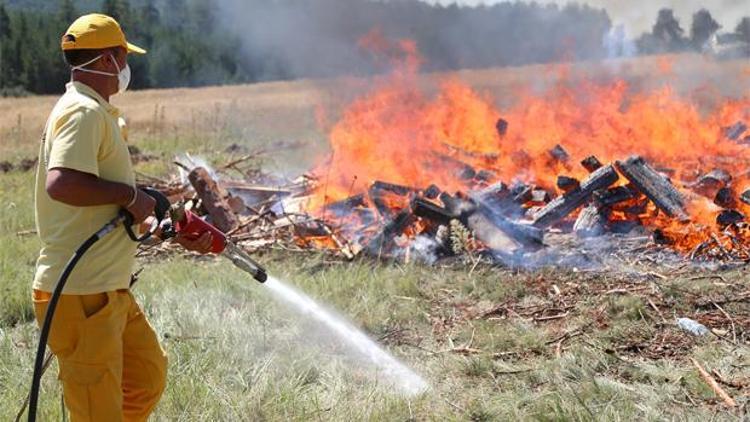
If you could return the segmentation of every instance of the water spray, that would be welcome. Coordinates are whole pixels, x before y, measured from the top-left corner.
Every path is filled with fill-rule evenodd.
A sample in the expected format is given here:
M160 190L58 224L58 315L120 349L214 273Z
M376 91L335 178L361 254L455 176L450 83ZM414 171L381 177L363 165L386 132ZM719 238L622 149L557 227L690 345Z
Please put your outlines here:
M223 232L180 205L171 206L168 199L157 190L141 189L156 200L154 212L156 219L149 231L139 236L133 230L133 217L124 209L117 216L88 238L75 252L64 269L52 292L41 328L30 392L28 398L28 422L36 421L38 401L41 379L46 367L44 355L56 307L68 278L83 255L98 241L122 225L131 239L136 242L144 242L160 230L159 237L164 240L180 235L190 239L199 237L208 232L212 237L211 252L226 257L236 266L253 277L257 281L266 285L278 297L301 313L307 314L325 326L356 350L364 355L388 377L399 381L398 385L406 394L417 394L425 391L428 387L426 382L418 375L399 362L359 330L341 318L326 310L312 299L275 278L269 278L265 269L248 255L245 251L229 240ZM18 416L23 415L23 408Z

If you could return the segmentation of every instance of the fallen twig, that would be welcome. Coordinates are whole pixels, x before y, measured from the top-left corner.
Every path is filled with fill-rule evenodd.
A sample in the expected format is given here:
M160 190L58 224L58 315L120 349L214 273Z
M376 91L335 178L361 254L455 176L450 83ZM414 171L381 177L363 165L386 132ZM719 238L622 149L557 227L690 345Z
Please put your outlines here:
M736 407L737 403L722 389L714 378L692 357L690 360L696 368L703 379L712 389L724 402L728 407Z

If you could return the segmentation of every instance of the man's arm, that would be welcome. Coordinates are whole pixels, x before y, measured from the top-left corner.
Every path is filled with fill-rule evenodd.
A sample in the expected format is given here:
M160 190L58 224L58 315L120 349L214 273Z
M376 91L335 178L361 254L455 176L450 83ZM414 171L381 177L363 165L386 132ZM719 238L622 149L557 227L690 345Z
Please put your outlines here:
M92 174L66 168L51 168L47 173L46 184L46 190L51 199L73 206L82 207L114 204L125 207L132 202L134 191L132 187L126 184L103 180ZM154 210L155 200L148 195L136 189L136 196L134 204L126 209L134 216L134 223L142 223Z

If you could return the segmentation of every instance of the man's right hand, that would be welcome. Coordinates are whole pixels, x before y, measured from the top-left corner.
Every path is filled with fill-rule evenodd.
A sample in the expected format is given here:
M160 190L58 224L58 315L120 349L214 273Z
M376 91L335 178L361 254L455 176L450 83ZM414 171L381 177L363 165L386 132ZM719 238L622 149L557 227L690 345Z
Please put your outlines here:
M133 224L139 224L145 221L147 217L153 213L156 202L154 198L139 189L136 188L136 201L132 206L126 209L133 217Z

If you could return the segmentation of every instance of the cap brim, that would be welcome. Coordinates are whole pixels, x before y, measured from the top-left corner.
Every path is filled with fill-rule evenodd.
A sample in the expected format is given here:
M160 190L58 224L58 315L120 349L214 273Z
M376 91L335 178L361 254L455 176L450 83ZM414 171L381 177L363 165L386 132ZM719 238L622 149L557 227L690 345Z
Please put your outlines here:
M128 42L127 43L127 49L128 53L142 54L146 54L146 50L142 48Z

